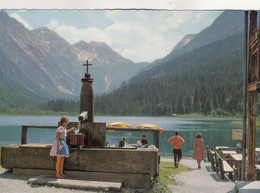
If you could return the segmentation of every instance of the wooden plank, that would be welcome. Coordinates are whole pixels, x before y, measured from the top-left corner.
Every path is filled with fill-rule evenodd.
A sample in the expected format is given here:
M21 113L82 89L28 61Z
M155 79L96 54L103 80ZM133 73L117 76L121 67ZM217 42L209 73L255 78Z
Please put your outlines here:
M158 151L139 150L131 149L123 149L89 148L85 148L79 149L75 148L71 148L71 156L65 159L64 166L64 170L74 170L94 172L109 172L122 173L157 174L158 172ZM22 146L16 146L13 148L9 146L3 146L1 150L1 164L3 168L9 169L16 168L55 169L56 159L57 158L49 156L50 150L50 146L48 147L34 146L30 147L21 145Z
M57 126L49 125L22 125L22 127L32 128L36 128L49 129L57 129L58 126L56 125Z
M110 173L108 172L104 173L98 172L94 172L78 171L64 170L64 174L68 176L68 178L85 180L100 181L117 181L119 180L124 181L124 185L125 187L136 188L142 188L149 189L150 187L151 179L151 175L147 174L132 174L126 173L122 174L118 173ZM44 169L46 170L40 169L27 169L15 168L13 169L13 173L14 175L33 176L39 176L54 177L56 172L55 170L50 170Z
M228 161L222 160L223 162L223 168L224 172L233 172L233 170L229 164L226 162Z
M113 190L120 191L122 187L123 181L112 182L100 181L89 181L83 180L67 179L47 178L40 177L38 178L30 178L28 181L28 183L36 185L45 185L58 187L69 188L80 189L84 189L99 190L104 191Z
M106 138L106 123L98 123L86 122L82 122L80 128L80 132L86 135L86 145L87 147L94 146L105 146Z

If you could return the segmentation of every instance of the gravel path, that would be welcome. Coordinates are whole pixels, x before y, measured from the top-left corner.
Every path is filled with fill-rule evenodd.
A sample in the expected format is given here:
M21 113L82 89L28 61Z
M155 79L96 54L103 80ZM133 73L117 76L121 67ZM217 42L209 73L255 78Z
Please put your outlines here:
M174 176L175 181L179 185L175 186L169 186L173 193L232 193L234 192L235 184L234 182L227 178L223 180L221 178L220 174L216 174L216 172L212 171L211 164L208 162L202 162L201 164L202 168L201 169L197 169L197 163L195 160L189 159L181 159L181 164L189 166L192 170L191 172L184 172ZM163 158L162 157L162 161L169 161L173 162L173 159Z
M8 172L7 173L5 169L0 168L0 192L3 193L97 193L97 191L91 191L72 189L58 188L46 186L41 186L31 185L27 183L27 182L30 177L26 176L14 176L12 173Z
M216 172L212 171L210 163L206 162L202 162L202 168L197 170L197 164L195 160L187 159L182 159L180 163L188 166L193 170L190 172L184 172L180 174L173 176L178 185L176 186L169 186L173 193L233 193L235 185L232 181L228 179L222 180L219 173L217 176ZM98 191L90 191L73 189L57 188L46 186L37 186L28 184L27 181L30 177L26 176L14 176L12 173L8 172L4 169L0 168L0 192L7 193L84 193L95 193ZM166 158L162 158L162 161L169 161L173 162L173 159Z

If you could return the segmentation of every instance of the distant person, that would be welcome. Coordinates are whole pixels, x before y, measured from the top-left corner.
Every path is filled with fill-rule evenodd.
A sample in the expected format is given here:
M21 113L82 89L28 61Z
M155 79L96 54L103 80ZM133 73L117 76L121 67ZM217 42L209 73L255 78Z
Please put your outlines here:
M124 136L123 141L122 139L119 143L119 147L124 147L127 143L127 138L125 137Z
M141 143L140 139L137 138L136 141L136 147L141 147L142 145L142 141Z
M56 166L56 177L58 178L62 178L66 177L63 173L63 169L64 161L65 157L69 157L70 155L70 151L68 146L66 142L67 133L71 132L75 130L75 129L73 126L71 129L67 130L66 127L69 123L69 118L67 117L62 117L60 121L61 126L58 127L56 131L56 139L52 146L50 153L50 156L55 156L57 157Z
M141 141L142 145L142 147L148 147L149 143L148 140L147 140L145 135L142 135Z
M201 137L202 137L202 133L198 132L200 133L198 133L194 136L196 136L196 139L194 141L194 153L192 158L196 160L197 160L198 165L198 169L202 168L201 167L201 165L200 165L202 160L204 160L204 154L205 150L204 141Z
M180 134L177 130L175 133L175 136L171 137L168 141L168 142L173 144L173 148L174 162L175 167L178 168L180 162L182 158L182 144L186 143L185 142L183 138L179 136L181 135Z

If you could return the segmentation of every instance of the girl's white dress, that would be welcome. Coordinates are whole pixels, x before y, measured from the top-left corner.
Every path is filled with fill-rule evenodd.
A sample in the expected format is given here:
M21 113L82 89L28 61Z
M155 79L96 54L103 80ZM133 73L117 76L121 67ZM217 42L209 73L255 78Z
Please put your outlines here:
M50 156L62 156L69 157L70 155L69 147L68 146L66 142L67 132L65 127L61 126L57 128L56 133L60 133L59 140L62 147L62 151L59 151L58 145L56 139L55 140L53 144L50 152Z

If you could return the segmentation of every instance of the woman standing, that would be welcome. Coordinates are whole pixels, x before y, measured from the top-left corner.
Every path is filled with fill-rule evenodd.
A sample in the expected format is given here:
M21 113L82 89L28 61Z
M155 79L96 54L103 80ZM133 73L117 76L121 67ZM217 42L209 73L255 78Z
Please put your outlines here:
M200 133L198 133L195 135L197 139L194 140L194 153L192 158L196 160L197 160L198 165L198 169L202 168L201 167L201 165L200 165L202 160L204 160L204 153L205 149L204 145L204 141L205 140L201 139L202 135L202 133L198 132Z
M55 156L57 157L56 168L56 177L58 178L62 178L66 177L63 173L64 158L70 156L69 148L66 142L67 133L74 131L75 129L74 127L68 130L66 130L66 127L69 123L69 118L67 117L62 117L60 121L61 126L57 128L56 133L56 139L52 147L50 152L50 156Z

